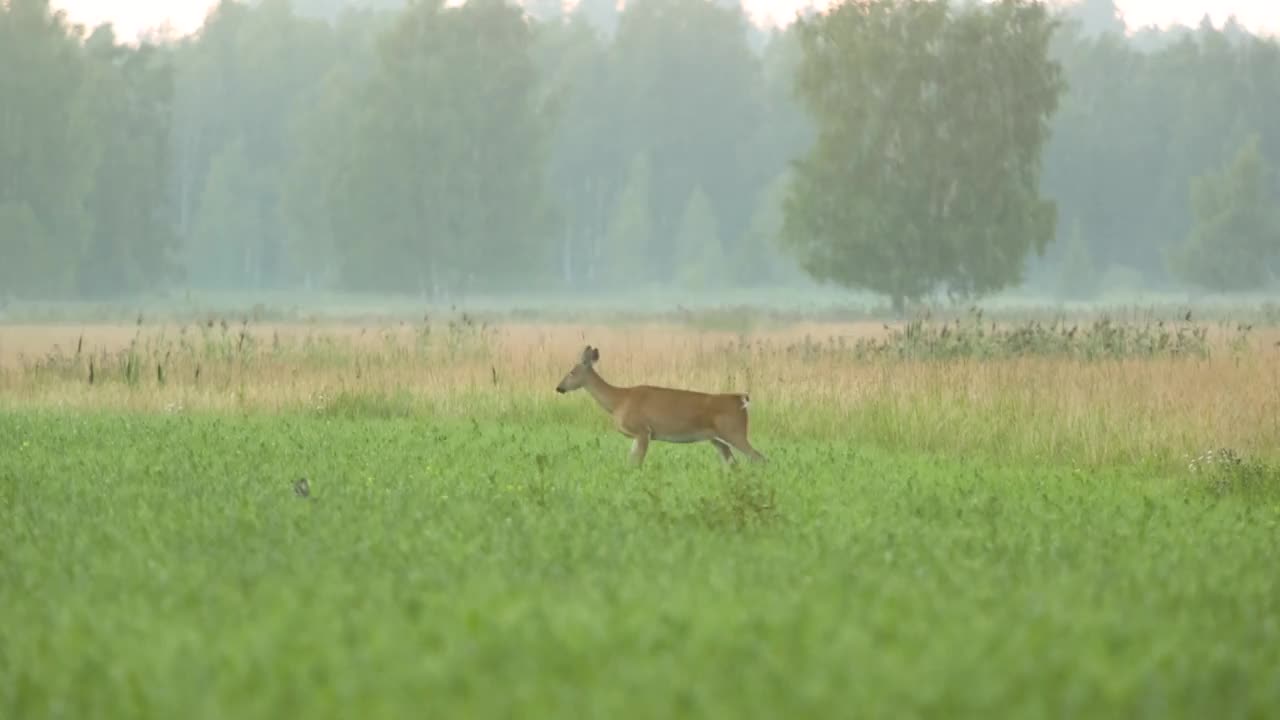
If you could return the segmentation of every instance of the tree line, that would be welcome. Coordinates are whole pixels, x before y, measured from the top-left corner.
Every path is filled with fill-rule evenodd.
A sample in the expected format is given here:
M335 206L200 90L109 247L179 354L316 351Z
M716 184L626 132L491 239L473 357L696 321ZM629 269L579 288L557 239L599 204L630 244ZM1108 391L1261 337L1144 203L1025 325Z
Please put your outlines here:
M348 7L337 0L221 1L194 35L122 43L107 25L85 31L39 0L0 0L0 298L107 298L178 287L225 290L305 288L428 294L572 289L765 287L821 280L883 293L897 304L935 292L975 297L1027 281L1067 295L1088 296L1107 273L1128 273L1145 285L1238 291L1270 283L1280 242L1275 177L1280 143L1280 44L1231 24L1123 35L1110 2L1092 0L1059 13L1029 0L982 3L872 0L804 14L784 29L763 31L732 2L697 0L582 1L568 14L555 2L391 0Z

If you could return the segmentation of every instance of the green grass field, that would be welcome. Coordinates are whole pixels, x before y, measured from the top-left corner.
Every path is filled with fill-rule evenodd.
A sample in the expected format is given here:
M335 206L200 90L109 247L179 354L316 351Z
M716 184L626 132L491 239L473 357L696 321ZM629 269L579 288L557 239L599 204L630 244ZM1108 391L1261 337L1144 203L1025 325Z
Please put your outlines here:
M495 412L476 420L416 413L127 412L10 408L0 414L0 718L701 717L935 717L1260 718L1280 707L1280 495L1232 470L1217 485L1181 474L1119 465L1075 469L1068 463L920 454L905 447L880 450L838 430L818 439L753 425L753 440L772 462L723 468L711 447L656 444L642 471L625 466L626 444L581 396L579 421L560 423ZM292 483L304 475L312 497L296 497Z

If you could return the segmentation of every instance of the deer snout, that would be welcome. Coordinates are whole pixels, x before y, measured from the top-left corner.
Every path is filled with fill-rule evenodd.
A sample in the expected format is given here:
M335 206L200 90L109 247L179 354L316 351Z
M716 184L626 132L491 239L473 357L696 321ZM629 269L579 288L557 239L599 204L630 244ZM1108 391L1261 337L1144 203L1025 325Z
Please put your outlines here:
M563 385L557 385L555 389L557 393L564 394L566 391Z

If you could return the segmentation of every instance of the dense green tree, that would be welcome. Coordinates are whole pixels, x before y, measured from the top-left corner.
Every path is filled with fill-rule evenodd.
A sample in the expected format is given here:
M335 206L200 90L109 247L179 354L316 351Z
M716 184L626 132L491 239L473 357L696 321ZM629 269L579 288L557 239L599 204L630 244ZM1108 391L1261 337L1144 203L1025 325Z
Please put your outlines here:
M554 272L555 258L548 243L557 228L557 216L547 193L550 135L559 116L549 111L540 88L534 51L535 35L518 6L501 0L471 0L462 7L445 11L447 36L453 41L446 67L473 69L466 73L451 73L444 97L437 99L450 109L452 126L441 141L456 153L453 165L442 178L457 197L445 205L452 222L449 241L462 245L463 254L457 269L475 278L476 285L485 291L542 287Z
M613 81L607 43L580 11L561 22L542 26L538 32L536 56L549 107L555 108L557 122L553 128L549 160L549 191L559 213L559 250L561 279L567 287L580 288L592 285L592 259L600 254L599 242L607 235L612 209L627 178L626 151L617 140L619 91Z
M776 30L770 35L762 53L759 92L762 98L763 118L756 128L756 135L747 154L757 195L765 186L774 182L779 175L788 171L793 160L803 155L813 144L815 137L814 125L811 118L796 100L795 78L803 57L798 26L792 25L784 30Z
M221 0L196 37L188 38L178 49L174 131L179 232L191 257L187 271L194 285L203 287L246 288L283 285L290 277L289 259L284 255L288 236L282 195L291 146L289 133L300 98L305 97L328 73L338 56L332 29L325 21L297 16L288 0L264 0L251 6L230 0ZM239 238L224 239L194 232L193 225L202 213L197 201L206 195L204 185L215 159L235 142L241 142L255 181L216 190L213 197L229 192L226 200L236 212L255 217L260 226L250 241L260 244L242 255L254 266L231 277L194 261L218 250L198 247L192 243L211 242L220 245L247 241Z
M291 270L300 277L302 285L308 289L336 285L339 281L337 268L341 244L345 242L350 228L342 223L349 201L346 184L348 168L355 162L352 141L356 114L350 104L358 92L359 83L349 65L344 64L337 67L298 104L301 111L293 117L292 150L283 178L282 207L286 224L288 255L293 259Z
M708 197L701 187L695 187L685 206L677 236L677 244L680 254L677 273L678 284L688 289L711 289L725 287L732 280L720 237L719 224Z
M747 21L739 7L722 7L706 0L636 0L625 5L612 50L612 77L620 92L616 141L628 150L628 156L642 152L650 158L653 176L654 239L649 256L654 277L663 283L675 280L680 252L675 244L684 207L695 186L704 188L724 237L737 241L745 230L753 194L771 176L757 171L752 156L763 114L759 92L760 64L749 47L745 30Z
M807 272L816 279L888 294L896 307L941 288L964 297L991 292L1020 281L1026 254L1043 251L1054 234L1055 208L1039 195L1040 155L1062 87L1059 66L1046 55L1054 23L1043 5L1013 0L955 10L944 1L875 0L845 4L800 26L803 52L796 88L819 128L816 146L798 162L784 212L783 236Z
M145 43L137 47L118 44L110 25L97 28L86 41L88 64L87 107L92 108L98 151L96 173L86 204L91 221L77 267L78 291L83 297L107 297L150 289L179 277L174 217L169 194L171 183L171 114L173 91L172 65L167 51Z
M65 258L58 258L58 244L37 217L29 202L16 199L0 200L0 252L3 252L4 262L0 264L0 305L12 297L41 297L57 291L66 280L67 264Z
M793 257L780 251L779 237L782 221L782 209L793 160L803 155L813 145L815 134L813 122L796 100L795 79L802 57L797 25L789 25L786 29L772 31L762 50L759 92L762 99L763 115L750 149L746 154L743 171L754 191L743 191L742 210L747 221L738 240L727 244L730 273L737 285L758 287L774 283L793 283L803 277Z
M92 188L99 147L84 87L88 70L82 51L80 30L69 25L62 13L52 13L47 0L9 0L0 3L0 256L1 295L48 298L63 296L74 288L76 268L91 220L83 207Z
M260 255L266 245L264 238L270 231L272 224L268 215L272 208L266 201L266 180L259 167L251 163L245 140L237 139L223 146L214 158L200 197L197 214L192 230L188 259L191 267L198 269L202 281L209 287L226 288L256 287L261 284L262 261Z
M1270 265L1280 253L1280 197L1270 171L1264 164L1258 136L1251 136L1226 167L1193 180L1190 193L1195 223L1184 245L1170 253L1170 264L1174 273L1186 282L1209 291L1224 292L1259 289L1271 280Z
M792 258L786 254L780 238L783 222L784 203L791 180L790 173L785 171L778 174L772 182L762 188L755 199L750 221L736 252L726 257L726 262L738 284L747 287L764 287L772 285L795 285L804 278L803 274Z
M627 182L612 212L607 231L605 244L596 260L599 267L598 277L607 287L626 287L646 284L653 281L646 258L653 241L652 180L651 166L646 155L638 154L628 163Z
M1192 219L1188 196L1191 179L1215 167L1251 133L1260 134L1262 155L1273 165L1280 161L1280 126L1268 120L1280 114L1280 92L1272 81L1280 72L1280 44L1274 39L1241 35L1239 30L1218 30L1207 24L1197 29L1175 28L1159 34L1160 42L1140 42L1113 34L1095 37L1083 33L1077 24L1067 23L1055 37L1053 56L1062 62L1069 87L1053 125L1053 137L1046 150L1044 188L1059 206L1061 218L1079 222L1091 255L1102 268L1121 266L1140 272L1145 285L1156 288L1167 283L1170 276L1160 258L1191 231Z
M1089 299L1096 293L1099 283L1098 269L1089 248L1082 235L1079 222L1073 222L1070 233L1061 248L1058 276L1058 292L1061 297L1078 300Z
M172 85L165 51L145 43L137 47L118 44L110 26L99 27L88 37L42 0L13 0L0 4L0 251L0 293L41 299L75 296L103 297L153 288L173 276L173 236L168 201L169 113Z
M287 159L282 178L281 199L291 280L307 288L338 287L342 277L339 270L343 243L360 242L365 237L354 198L360 197L362 186L355 173L369 171L368 163L359 162L367 147L354 142L371 78L377 64L377 37L392 26L394 15L367 11L342 13L335 22L335 57L329 71L320 81L299 95L288 124Z
M1066 3L1065 15L1079 23L1084 32L1091 35L1112 34L1120 35L1125 32L1126 26L1121 13L1114 0L1071 0Z
M1160 190L1150 179L1162 175L1169 139L1143 110L1158 99L1150 97L1140 79L1145 75L1145 58L1126 43L1120 35L1109 34L1090 39L1074 24L1065 24L1055 38L1054 56L1062 63L1069 88L1053 121L1052 139L1045 150L1044 188L1057 205L1064 225L1058 229L1064 236L1072 231L1065 223L1077 223L1091 255L1101 264L1140 264L1144 255L1150 253L1145 227L1152 222L1151 209L1156 205Z
M458 8L446 8L439 2L415 2L379 40L373 73L344 100L353 110L349 155L334 155L347 163L341 178L341 201L330 208L328 221L339 258L338 271L342 284L352 289L459 293L468 291L536 287L553 273L555 258L549 248L556 221L546 192L549 138L554 116L546 111L544 91L537 81L533 31L517 7L497 0L473 0Z
M42 0L0 0L0 297L100 297L151 291L172 282L210 289L320 287L409 292L503 291L546 285L605 291L626 285L681 284L718 262L717 282L754 286L806 281L798 262L831 280L907 295L942 290L973 295L1008 286L1027 265L1045 291L1066 292L1063 279L1138 273L1145 288L1186 284L1191 266L1209 269L1262 251L1217 228L1242 213L1218 206L1222 158L1234 156L1251 135L1262 168L1280 168L1280 43L1230 22L1124 34L1112 0L1065 2L1049 48L1068 84L1037 170L1045 102L1035 83L1051 68L1037 52L1046 24L1014 9L1026 2L955 0L951 6L896 0L898 35L862 38L850 17L891 7L883 0L817 13L808 6L804 22L769 32L751 26L734 0L634 0L620 13L614 3L578 3L567 17L555 0L509 5L474 1L455 8L421 0L221 0L197 34L124 44L105 26L86 35ZM715 228L723 260L707 263L699 224ZM1266 256L1243 272L1221 270L1235 284L1269 268ZM1050 223L1065 240L1037 262ZM999 29L980 20L1008 16Z

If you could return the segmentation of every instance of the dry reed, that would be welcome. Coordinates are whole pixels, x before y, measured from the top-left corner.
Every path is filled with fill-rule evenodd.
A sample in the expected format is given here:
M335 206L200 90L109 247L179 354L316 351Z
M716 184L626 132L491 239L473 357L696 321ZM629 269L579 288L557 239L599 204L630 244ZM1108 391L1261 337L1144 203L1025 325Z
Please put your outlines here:
M585 398L557 396L552 390L585 343L601 348L600 373L616 384L662 384L712 391L751 391L754 431L764 445L778 447L796 439L815 438L839 447L868 443L926 451L1020 456L1088 465L1112 462L1173 462L1216 446L1273 458L1280 444L1280 368L1272 337L1252 337L1246 345L1215 336L1209 357L1118 357L1091 360L1030 356L989 359L866 359L849 352L851 342L884 338L888 330L877 324L810 324L753 333L720 332L657 324L630 327L510 324L490 328L463 321L444 325L333 326L263 325L126 327L0 327L0 406L9 409L61 408L65 410L323 412L363 397L366 410L387 403L402 413L524 422L593 422L607 432L603 417Z

